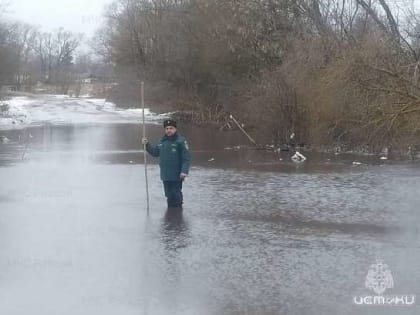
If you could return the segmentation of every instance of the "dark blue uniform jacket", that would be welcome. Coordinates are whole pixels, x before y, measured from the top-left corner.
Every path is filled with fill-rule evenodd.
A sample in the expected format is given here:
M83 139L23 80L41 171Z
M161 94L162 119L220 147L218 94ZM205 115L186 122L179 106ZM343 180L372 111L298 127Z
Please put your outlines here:
M159 157L160 175L162 181L180 181L180 172L188 174L191 160L191 156L188 144L186 140L182 135L175 133L174 135L169 137L165 135L160 140L158 145L154 146L148 143L146 149L148 153L155 157Z

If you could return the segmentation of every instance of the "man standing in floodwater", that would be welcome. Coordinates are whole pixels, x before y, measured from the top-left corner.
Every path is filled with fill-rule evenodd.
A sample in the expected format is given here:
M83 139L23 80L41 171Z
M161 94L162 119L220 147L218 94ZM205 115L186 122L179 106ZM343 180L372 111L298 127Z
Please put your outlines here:
M167 199L168 208L181 208L183 203L182 184L184 179L188 176L191 158L187 141L183 136L177 133L177 128L176 121L169 119L163 122L165 134L156 146L150 144L146 138L143 138L143 144L146 144L146 149L149 154L155 157L159 157L160 175L161 179L163 182L165 195Z

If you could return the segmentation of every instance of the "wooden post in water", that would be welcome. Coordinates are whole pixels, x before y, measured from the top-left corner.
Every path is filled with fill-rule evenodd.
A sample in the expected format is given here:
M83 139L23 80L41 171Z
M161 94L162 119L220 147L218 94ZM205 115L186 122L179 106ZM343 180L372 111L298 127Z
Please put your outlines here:
M256 145L256 143L254 139L244 130L240 124L233 116L234 115L230 115L230 119L232 119L245 136L247 136L248 139L255 145Z
M147 161L147 156L146 145L144 142L143 145L144 157L145 177L146 196L147 208L147 213L149 216L149 199L148 182ZM142 115L142 121L143 125L142 138L146 138L146 133L145 114L144 93L144 83L142 80L141 85L141 95Z

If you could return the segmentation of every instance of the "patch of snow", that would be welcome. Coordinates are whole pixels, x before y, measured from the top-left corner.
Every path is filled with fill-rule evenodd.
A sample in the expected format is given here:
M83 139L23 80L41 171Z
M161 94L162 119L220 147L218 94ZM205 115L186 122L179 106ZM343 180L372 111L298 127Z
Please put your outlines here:
M27 125L32 122L30 113L26 110L25 106L31 103L31 101L23 97L16 97L13 101L1 102L0 105L6 105L8 110L3 110L0 114L0 128L4 129L19 128Z
M105 101L107 99L83 98L73 98L66 95L44 95L40 97L31 98L27 97L15 97L3 103L8 105L8 111L0 113L0 129L17 129L25 127L31 124L34 125L47 123L54 124L74 124L97 123L141 123L143 115L142 109L124 109L118 108L114 103ZM168 114L156 114L145 108L145 121L148 123L155 123L168 117Z

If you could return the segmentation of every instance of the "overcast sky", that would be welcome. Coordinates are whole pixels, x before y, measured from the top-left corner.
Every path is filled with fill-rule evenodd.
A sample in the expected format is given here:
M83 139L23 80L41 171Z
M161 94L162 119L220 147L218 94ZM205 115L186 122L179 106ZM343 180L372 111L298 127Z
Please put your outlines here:
M7 9L8 13L7 16L13 18L35 25L41 26L43 30L48 31L55 30L61 26L68 30L79 33L83 33L87 37L91 36L100 25L102 21L102 16L105 6L114 0L5 0L5 2L10 4ZM391 6L397 6L401 8L406 8L412 4L418 9L420 8L420 0L387 0Z
M67 30L85 34L85 36L89 36L93 35L95 29L99 27L101 23L104 6L112 2L112 0L24 0L8 0L9 5L7 9L7 17L26 22L35 25L41 26L43 31L51 31L63 27Z

